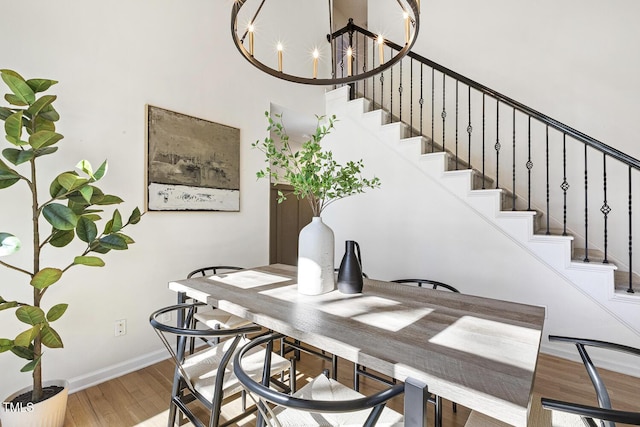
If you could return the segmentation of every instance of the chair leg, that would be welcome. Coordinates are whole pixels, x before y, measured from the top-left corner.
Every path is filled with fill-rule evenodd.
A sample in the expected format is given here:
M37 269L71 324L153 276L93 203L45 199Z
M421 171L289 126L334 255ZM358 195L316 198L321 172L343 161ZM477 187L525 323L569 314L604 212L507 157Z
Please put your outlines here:
M359 391L359 368L357 363L354 363L354 389L355 391Z
M337 376L338 376L337 372L338 368L338 358L336 355L332 355L332 379L337 380Z
M435 427L441 427L442 425L442 399L440 396L436 396L435 403Z
M452 408L454 413L457 413L457 404L456 402L452 402Z

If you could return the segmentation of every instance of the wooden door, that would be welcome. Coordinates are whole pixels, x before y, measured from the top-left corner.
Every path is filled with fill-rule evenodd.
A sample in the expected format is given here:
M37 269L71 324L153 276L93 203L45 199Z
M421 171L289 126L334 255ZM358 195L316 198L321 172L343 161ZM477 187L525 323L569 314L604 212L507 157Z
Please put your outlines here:
M298 236L301 229L309 223L310 223L313 215L307 199L299 200L293 195L288 196L286 200L278 204L278 189L286 194L291 192L293 188L287 185L271 186L270 195L270 263L280 263L293 265L297 265L298 247Z

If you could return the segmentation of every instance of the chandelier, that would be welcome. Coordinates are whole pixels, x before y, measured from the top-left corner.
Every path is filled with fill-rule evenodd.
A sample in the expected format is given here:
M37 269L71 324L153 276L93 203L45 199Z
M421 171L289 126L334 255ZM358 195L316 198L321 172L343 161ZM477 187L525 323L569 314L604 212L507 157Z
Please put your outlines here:
M342 28L334 20L340 20L335 12L333 0L324 1L298 0L234 0L231 16L231 30L234 43L244 58L257 68L275 77L296 83L318 85L338 85L350 83L371 77L393 66L407 54L415 42L419 28L419 0L387 0L374 2L378 15L383 22L373 31L358 25L350 17ZM294 19L293 15L305 15L307 20ZM367 12L369 7L367 0L363 0ZM400 43L393 42L391 38L402 39ZM379 5L385 8L381 13Z

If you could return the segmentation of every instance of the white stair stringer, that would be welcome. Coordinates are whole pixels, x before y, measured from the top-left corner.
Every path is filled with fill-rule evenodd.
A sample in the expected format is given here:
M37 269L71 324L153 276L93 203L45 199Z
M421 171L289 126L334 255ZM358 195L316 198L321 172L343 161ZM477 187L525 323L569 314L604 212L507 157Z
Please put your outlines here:
M640 298L615 294L614 277L615 265L611 264L577 262L571 260L573 236L546 235L534 234L535 211L501 211L502 190L498 189L473 190L474 173L471 169L447 171L449 153L440 152L423 154L428 139L424 137L403 138L409 126L400 122L385 124L390 114L380 110L368 111L370 105L369 101L361 99L349 101L347 88L340 88L327 93L326 102L326 111L337 115L338 119L348 117L373 134L378 135L379 139L392 148L409 162L413 163L427 176L468 205L483 218L551 269L573 287L600 306L637 335L640 336Z

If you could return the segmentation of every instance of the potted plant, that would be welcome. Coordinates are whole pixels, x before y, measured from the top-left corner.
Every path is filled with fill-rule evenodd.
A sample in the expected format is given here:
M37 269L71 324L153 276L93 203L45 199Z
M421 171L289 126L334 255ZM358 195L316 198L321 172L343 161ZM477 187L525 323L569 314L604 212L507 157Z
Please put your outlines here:
M282 119L282 115L272 115L268 112L264 112L269 124L267 129L271 134L261 142L257 141L251 145L265 154L266 168L257 172L258 179L270 176L274 179L274 184L285 183L293 187L293 195L300 199L306 199L310 204L313 214L312 222L301 230L299 237L298 262L298 291L304 294L315 295L331 291L335 288L334 271L334 232L322 222L321 212L337 200L381 186L377 176L370 179L362 177L361 172L364 167L362 160L348 162L343 166L334 161L332 151L322 149L321 142L332 130L337 119L335 115L328 117L316 115L317 123L315 131L308 141L303 142L300 150L293 150ZM282 203L288 195L278 190L278 203ZM271 136L272 132L280 140L277 144Z
M0 311L12 309L19 321L27 325L27 329L14 337L0 338L0 353L9 352L28 361L20 371L32 373L33 383L30 391L13 395L4 401L0 413L3 427L34 425L63 425L65 407L60 410L62 419L56 422L34 420L41 408L61 395L66 408L66 390L58 393L62 386L50 386L42 381L42 360L43 348L62 348L64 343L52 324L66 312L67 303L45 304L43 298L49 288L59 282L64 273L75 266L101 267L105 264L100 256L112 250L125 250L134 241L121 231L129 225L138 223L141 217L139 209L135 208L125 223L117 208L110 214L101 232L97 223L102 219L104 206L122 203L122 198L104 193L95 185L107 172L106 160L96 171L86 159L76 165L77 171L62 171L50 184L47 192L40 191L36 165L39 159L57 152L57 144L64 136L56 132L55 122L60 118L53 105L56 95L38 95L58 82L46 79L25 79L14 71L2 69L0 75L11 91L4 98L11 106L0 108L0 119L4 121L5 137L10 146L2 151L0 162L0 189L22 184L31 201L31 207L25 209L24 218L31 226L31 244L25 244L32 252L32 264L24 267L0 259L0 265L26 276L24 283L32 289L32 301L13 300L8 293L16 284L3 279L0 285ZM49 247L62 248L75 241L82 243L77 256L71 258L67 266L60 267L50 266L43 256ZM21 248L21 241L26 241L0 229L0 257L13 254Z

